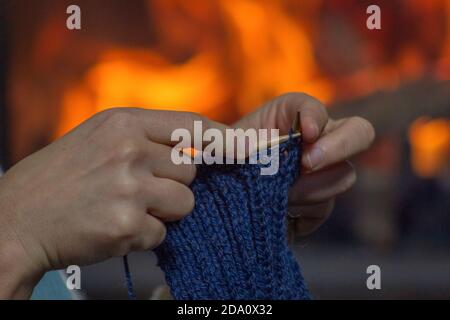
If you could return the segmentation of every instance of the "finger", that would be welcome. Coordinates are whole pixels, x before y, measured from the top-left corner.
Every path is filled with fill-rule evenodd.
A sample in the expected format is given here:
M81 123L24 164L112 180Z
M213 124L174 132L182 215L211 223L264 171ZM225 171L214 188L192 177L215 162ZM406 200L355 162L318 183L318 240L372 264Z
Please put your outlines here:
M301 93L289 93L278 97L266 103L254 112L233 125L234 127L249 128L275 128L280 129L280 134L286 134L290 129L299 112L301 119L301 129L304 141L310 143L316 141L325 127L328 121L328 114L323 104L316 99L308 95Z
M289 212L290 216L295 218L294 222L296 235L304 237L309 235L317 230L330 216L333 210L335 199L329 199L328 201L321 203L307 206L291 207L289 208Z
M310 170L316 170L337 163L341 162L367 149L374 140L375 134L373 127L368 121L360 117L354 117L339 121L337 126L332 126L330 130L315 143L306 147L302 159L303 166Z
M197 140L202 142L203 133L209 129L217 129L225 136L225 131L228 127L220 123L211 120L199 114L188 112L180 112L160 110L134 109L130 109L142 122L145 130L149 139L160 144L173 145L177 144L178 141L172 141L172 133L178 129L185 129L189 134L189 146L193 146L194 138L198 134Z
M147 214L143 218L141 222L140 227L138 234L133 242L131 251L141 251L150 250L155 248L161 244L164 240L166 236L167 231L164 223L160 220L151 215Z
M324 105L320 101L313 97L302 93L289 93L280 97L280 102L274 104L278 107L277 118L277 122L280 126L280 128L286 128L286 132L291 128L294 120L298 117L298 113L300 113L300 124L303 141L307 143L313 143L319 138L329 119L328 114Z
M172 180L164 178L152 177L147 183L148 188L147 203L147 209L150 214L164 221L175 221L181 219L193 210L195 201L193 193L187 186Z
M289 195L289 201L291 205L300 205L320 203L337 196L345 192L352 187L356 180L356 172L352 165L348 162L343 162L328 168L301 176L291 188Z
M191 161L184 163L179 164L175 164L172 158L172 148L168 146L151 142L150 141L148 153L152 153L151 160L148 160L148 165L151 171L155 177L161 178L165 178L179 182L187 186L191 184L194 179L196 175L196 168L195 164ZM187 154L182 156L188 158Z
M296 108L300 113L300 119L302 138L304 142L308 143L312 143L316 141L320 136L329 120L328 114L325 107L321 102L314 98L307 95L303 100L303 102L300 108L290 107L289 109L291 124L296 115ZM295 101L295 97L291 99Z

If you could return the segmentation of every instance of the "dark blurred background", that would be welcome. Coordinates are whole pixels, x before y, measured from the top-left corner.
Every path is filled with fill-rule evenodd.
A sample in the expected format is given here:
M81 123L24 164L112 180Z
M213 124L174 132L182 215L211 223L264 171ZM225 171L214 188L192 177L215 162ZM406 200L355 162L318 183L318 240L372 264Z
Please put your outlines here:
M195 111L229 124L272 97L288 91L302 91L318 97L328 106L332 117L359 115L370 120L378 133L373 148L355 160L359 177L357 185L337 202L335 212L327 223L309 239L298 239L292 244L314 296L319 299L334 298L450 298L450 0L394 0L377 1L355 0L243 0L191 1L171 0L76 0L82 11L82 30L71 31L66 28L66 9L73 1L57 0L27 1L1 1L1 74L5 77L0 120L1 147L7 151L9 166L44 146L98 111L115 106L133 106ZM84 268L82 285L88 298L125 298L120 259ZM152 297L156 288L165 282L151 254L132 254L131 263L140 298ZM382 273L382 290L371 291L366 288L366 267L372 264L380 265ZM382 30L366 29L366 8L373 3L381 7Z

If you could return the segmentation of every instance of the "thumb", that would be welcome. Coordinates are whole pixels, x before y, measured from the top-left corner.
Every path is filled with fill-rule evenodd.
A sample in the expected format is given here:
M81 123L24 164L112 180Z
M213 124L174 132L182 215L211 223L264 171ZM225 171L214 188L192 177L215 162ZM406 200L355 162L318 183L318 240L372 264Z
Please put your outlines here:
M287 134L299 112L301 122L300 126L303 141L310 143L315 142L320 136L329 120L327 111L323 104L315 98L303 93L288 93L275 98L261 106L261 107L235 124L234 127L249 128L276 128L280 129L280 134Z

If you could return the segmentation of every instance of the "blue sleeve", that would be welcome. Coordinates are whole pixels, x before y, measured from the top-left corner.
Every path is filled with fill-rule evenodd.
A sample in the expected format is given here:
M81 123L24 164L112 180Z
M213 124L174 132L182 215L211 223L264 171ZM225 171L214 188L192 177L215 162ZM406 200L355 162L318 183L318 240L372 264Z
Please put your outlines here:
M72 300L73 298L72 292L68 290L62 275L60 271L52 271L45 274L34 290L31 299L34 300Z

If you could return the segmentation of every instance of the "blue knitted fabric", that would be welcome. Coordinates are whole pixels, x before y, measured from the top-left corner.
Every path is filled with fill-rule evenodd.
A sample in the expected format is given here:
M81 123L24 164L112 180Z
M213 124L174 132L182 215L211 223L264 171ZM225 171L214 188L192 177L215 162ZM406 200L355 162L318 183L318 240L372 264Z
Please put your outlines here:
M286 217L288 201L288 190L298 175L299 171L300 146L297 140L292 139L280 146L280 166L277 175L260 175L261 165L247 164L237 165L202 165L198 167L197 177L191 186L196 200L195 208L192 213L181 221L170 223L167 227L167 236L164 242L155 250L159 265L165 273L166 280L175 299L219 299L309 299L310 297L299 268L292 253L288 247L286 233Z

